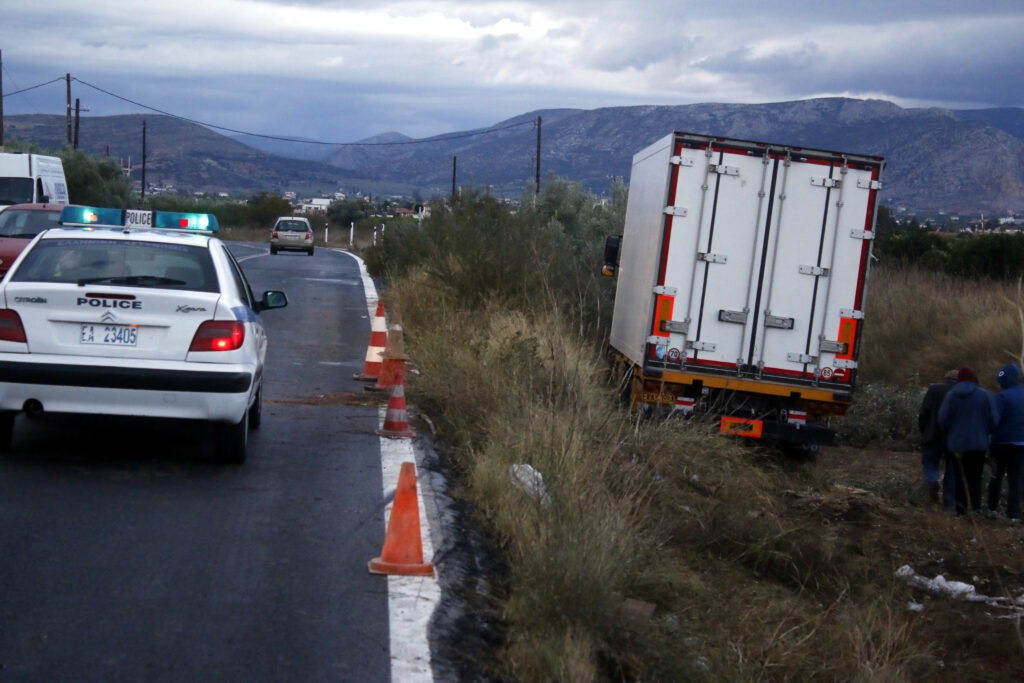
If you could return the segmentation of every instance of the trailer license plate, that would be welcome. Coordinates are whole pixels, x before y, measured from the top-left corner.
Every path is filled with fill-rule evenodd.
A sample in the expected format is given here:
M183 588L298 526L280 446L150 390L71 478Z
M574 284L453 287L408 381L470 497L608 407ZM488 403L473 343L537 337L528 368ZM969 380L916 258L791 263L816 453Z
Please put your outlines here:
M138 339L138 327L121 325L102 325L82 324L80 332L80 343L87 344L118 346L136 346Z
M763 428L763 421L749 419L729 417L721 417L720 433L746 437L759 438L762 436Z

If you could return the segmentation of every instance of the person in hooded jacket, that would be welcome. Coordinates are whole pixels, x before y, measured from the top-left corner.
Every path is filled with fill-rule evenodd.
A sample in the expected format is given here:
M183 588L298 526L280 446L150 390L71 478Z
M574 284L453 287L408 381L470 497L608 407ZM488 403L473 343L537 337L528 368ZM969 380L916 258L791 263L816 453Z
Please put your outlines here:
M957 380L958 370L954 369L945 373L943 382L931 384L925 394L919 412L919 428L921 436L921 456L923 477L931 499L939 503L940 495L943 506L948 509L952 509L955 503L954 484L956 477L951 456L947 453L945 436L938 425L938 411L945 396L953 387ZM945 473L940 482L939 464L945 458Z
M984 464L991 434L998 422L995 400L987 390L979 386L977 375L971 368L963 367L958 371L957 382L944 398L939 410L939 424L946 434L947 451L952 454L957 470L955 485L955 505L958 516L963 516L969 510L981 510L983 506L982 496Z
M990 451L993 461L993 472L988 489L988 510L994 514L998 509L1004 474L1008 479L1008 490L1007 515L1012 521L1019 522L1021 517L1021 506L1022 466L1024 462L1024 387L1021 383L1022 375L1020 368L1015 364L1008 364L997 373L997 381L1003 389L995 397L998 423L992 436Z

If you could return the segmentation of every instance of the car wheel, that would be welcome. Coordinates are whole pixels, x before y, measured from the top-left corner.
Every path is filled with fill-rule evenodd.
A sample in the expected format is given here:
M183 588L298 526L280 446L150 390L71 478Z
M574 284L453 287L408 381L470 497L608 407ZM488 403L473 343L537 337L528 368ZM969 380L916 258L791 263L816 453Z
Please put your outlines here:
M310 248L308 252L309 257L314 255L314 248Z
M275 255L279 252L278 251L276 248L272 247L270 249L270 253L271 255Z
M248 418L249 429L259 429L261 423L262 401L262 387L261 385L257 392L253 404L249 409Z
M13 430L16 413L11 411L0 412L0 452L6 453L10 451L11 442L13 437Z
M247 436L249 423L248 410L238 423L219 423L215 424L216 434L216 450L218 460L225 464L243 464L246 458Z

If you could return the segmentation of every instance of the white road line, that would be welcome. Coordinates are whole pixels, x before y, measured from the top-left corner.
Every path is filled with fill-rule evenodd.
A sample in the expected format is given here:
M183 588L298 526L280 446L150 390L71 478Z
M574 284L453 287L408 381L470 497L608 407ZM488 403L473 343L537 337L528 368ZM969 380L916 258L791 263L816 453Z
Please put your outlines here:
M387 576L388 590L391 672L391 680L396 682L429 683L433 681L430 651L427 633L430 619L440 600L440 586L435 577ZM380 441L383 495L393 499L402 462L417 462L412 440L381 437ZM434 551L427 518L423 492L417 475L417 500L419 511L423 556L425 561L432 561ZM359 257L344 250L334 250L353 257L359 265L367 301L368 312L371 319L375 316L378 298L375 285L366 270L364 262ZM379 408L378 423L383 427L387 409L383 406ZM385 520L389 519L392 506L390 502L386 507Z

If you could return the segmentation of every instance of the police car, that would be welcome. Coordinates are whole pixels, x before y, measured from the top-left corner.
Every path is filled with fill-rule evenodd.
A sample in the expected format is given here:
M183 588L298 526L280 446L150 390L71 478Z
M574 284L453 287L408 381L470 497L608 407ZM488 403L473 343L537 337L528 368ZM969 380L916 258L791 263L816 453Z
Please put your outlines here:
M160 417L207 420L215 424L219 460L238 464L245 460L248 429L260 426L262 375L268 341L259 312L288 305L284 292L267 290L257 301L240 267L223 242L216 238L217 222L213 215L73 207L62 210L61 227L44 231L27 246L0 283L0 450L10 448L15 415L20 411Z

